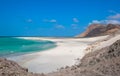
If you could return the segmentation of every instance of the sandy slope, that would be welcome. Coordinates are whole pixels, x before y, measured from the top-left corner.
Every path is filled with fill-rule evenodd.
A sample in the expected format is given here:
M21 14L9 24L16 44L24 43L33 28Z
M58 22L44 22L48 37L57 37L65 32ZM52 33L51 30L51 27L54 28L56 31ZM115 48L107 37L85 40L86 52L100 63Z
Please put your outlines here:
M56 71L57 68L61 68L62 67L74 65L76 62L76 60L74 59L81 58L85 55L85 51L84 51L88 46L89 44L94 42L98 40L100 40L106 38L106 36L101 36L103 37L86 38L75 38L77 39L73 38L37 38L39 37L35 38L36 37L28 38L26 37L25 39L41 40L48 40L53 41L57 43L57 47L52 49L41 52L34 53L30 54L21 55L19 56L15 56L8 58L8 59L16 61L17 63L24 67L28 68L29 70L29 71L37 73L48 73L54 71Z
M111 45L115 42L120 39L120 35L116 35L116 36L106 41L100 42L99 46L96 46L93 50L95 51L101 49L105 47L107 47Z

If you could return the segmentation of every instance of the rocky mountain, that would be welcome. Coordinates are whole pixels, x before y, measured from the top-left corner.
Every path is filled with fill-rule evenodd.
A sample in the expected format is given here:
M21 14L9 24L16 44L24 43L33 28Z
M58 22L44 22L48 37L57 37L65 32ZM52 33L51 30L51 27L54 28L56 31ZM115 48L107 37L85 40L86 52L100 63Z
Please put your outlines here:
M91 37L100 36L113 34L120 30L120 25L114 24L102 25L104 24L93 24L89 26L86 31L81 34L76 36L77 37Z

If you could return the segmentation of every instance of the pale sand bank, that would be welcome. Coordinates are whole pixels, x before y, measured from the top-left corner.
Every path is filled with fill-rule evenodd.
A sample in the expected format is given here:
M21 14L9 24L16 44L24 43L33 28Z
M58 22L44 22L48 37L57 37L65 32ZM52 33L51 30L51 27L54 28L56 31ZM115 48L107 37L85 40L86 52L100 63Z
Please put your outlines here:
M89 44L94 42L98 40L104 39L108 36L100 36L102 37L86 38L47 38L33 37L29 38L25 37L25 39L42 40L47 40L51 41L56 42L57 46L57 47L45 51L39 52L28 54L17 56L11 57L7 59L13 60L17 62L22 66L28 68L29 70L29 71L37 73L47 73L55 71L59 68L67 66L71 66L75 64L77 60L74 59L81 58L85 55L85 51L84 51L88 46Z

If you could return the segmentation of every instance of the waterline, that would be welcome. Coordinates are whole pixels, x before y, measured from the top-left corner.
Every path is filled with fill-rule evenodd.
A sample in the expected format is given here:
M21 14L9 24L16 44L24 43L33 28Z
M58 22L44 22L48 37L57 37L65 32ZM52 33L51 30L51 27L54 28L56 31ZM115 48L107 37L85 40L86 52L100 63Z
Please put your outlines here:
M0 57L11 55L18 54L22 54L36 52L45 50L56 47L56 44L55 43L50 41L36 40L29 40L20 38L6 37L0 37Z

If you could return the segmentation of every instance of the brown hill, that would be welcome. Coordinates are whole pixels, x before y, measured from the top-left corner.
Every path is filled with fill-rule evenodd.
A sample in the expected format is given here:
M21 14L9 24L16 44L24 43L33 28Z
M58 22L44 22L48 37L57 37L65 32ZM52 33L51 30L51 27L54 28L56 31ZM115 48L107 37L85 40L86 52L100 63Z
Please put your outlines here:
M113 34L120 30L120 25L114 24L102 25L104 24L93 24L89 26L86 31L81 34L75 37L91 37L100 36Z

